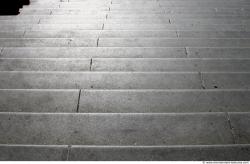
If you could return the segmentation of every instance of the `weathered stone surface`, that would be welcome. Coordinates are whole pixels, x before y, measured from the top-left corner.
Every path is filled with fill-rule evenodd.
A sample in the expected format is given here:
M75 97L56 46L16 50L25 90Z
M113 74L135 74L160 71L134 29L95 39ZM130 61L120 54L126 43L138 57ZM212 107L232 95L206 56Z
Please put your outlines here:
M4 145L0 145L0 152L1 150L0 157L0 161L63 161L67 160L67 155L68 153L67 146L48 146L28 145L11 145L8 144Z
M83 90L81 93L79 112L88 113L171 113L178 113L207 112L250 112L249 106L250 104L249 100L250 93L248 90Z
M250 87L250 74L248 73L202 73L202 77L204 84L205 88L210 89L214 89L212 88L219 89L232 89L230 88L237 89L249 89Z
M188 47L187 49L187 53L188 57L193 58L250 58L250 53L249 55L250 49L250 48L235 48L231 47L225 48L200 48Z
M31 38L93 38L102 37L100 38L107 37L119 37L117 38L124 37L128 37L126 38L135 37L163 37L176 38L177 36L176 32L174 31L139 31L133 30L135 31L129 30L122 30L118 31L110 30L43 30L39 31L30 31L25 33L25 36L24 34L20 35L20 37ZM3 34L3 35L8 37L13 36L12 33L5 33L7 34Z
M58 144L63 145L67 144L78 145L202 145L225 144L233 144L233 139L228 122L225 115L221 113L207 114L52 114L26 114L2 113L0 116L1 129L0 134L0 143L17 144L32 144L53 145Z
M77 73L61 72L14 72L9 71L5 72L0 72L1 79L0 80L0 88L3 89L77 89L81 88L90 89L90 88L97 89L197 89L201 88L200 78L198 73L166 73L162 72L142 73L127 73L123 72L119 73L113 72L102 72L104 73L96 72Z
M200 31L244 31L250 28L246 25L239 25L231 24L233 25L228 24L224 25L225 24L197 24L191 23L183 25L181 24L179 25L166 23L154 24L131 23L130 24L126 23L118 23L120 24L114 23L107 23L104 25L104 29L107 30L152 30L172 30L170 31L177 30L184 30L195 31L193 30ZM142 17L144 18L137 18L140 19L150 19L146 17L147 18ZM131 19L129 18L123 18L126 19ZM164 19L162 18L161 18L159 19Z
M24 37L27 38L98 38L99 34L100 36L101 31L97 30L63 30L41 30L39 31L30 31L25 33Z
M0 90L0 111L3 112L22 112L41 113L39 112L48 113L67 112L69 113L78 111L77 110L77 105L79 93L79 90Z
M90 67L90 59L78 59L70 58L58 59L50 58L44 59L46 58L40 59L26 59L8 58L4 58L0 59L0 71L77 71L75 72L82 71L89 71Z
M74 161L90 161L88 160L95 161L114 161L118 160L123 161L214 161L212 160L219 161L225 161L229 160L234 161L246 161L250 159L250 150L249 145L217 145L213 146L154 146L109 146L73 146L71 149L70 156L69 160Z
M208 39L188 38L181 38L177 39L161 38L100 38L99 42L99 46L102 47L183 47L187 46L194 47L249 47L250 41L250 39Z
M132 30L102 30L100 34L100 38L107 37L107 38L112 37L118 37L116 38L126 37L130 38L131 37L163 37L176 38L177 36L177 35L175 31L156 31L150 30L152 31Z
M94 24L44 24L34 25L29 29L32 30L101 30L103 25L102 23L98 23Z
M132 58L126 59L117 59L111 58L113 59L94 58L91 71L140 71L151 72L149 71L158 72L250 72L250 60L244 59L164 59L160 58L156 59L136 59Z
M190 24L203 24L207 25L220 24L228 25L239 24L243 24L243 20L239 19L225 18L171 18L170 21L173 24L179 25Z
M250 38L250 32L238 31L179 31L177 32L179 37L183 37L198 38Z
M250 120L250 114L248 113L229 113L229 117L233 132L235 136L236 142L237 143L244 144L248 144L250 141L250 126L249 128Z
M24 31L15 31L14 33L12 32L7 32L9 31L5 32L0 31L0 38L19 38L23 37L24 33Z
M61 47L79 46L88 47L96 47L96 40L98 39L92 38L93 39L89 38L81 39L79 43L78 40L79 39L67 39L49 38L21 38L23 39L17 38L19 39L13 38L4 38L6 39L0 38L0 46L3 47Z
M0 57L7 58L95 58L93 57L102 58L185 58L186 56L184 48L148 48L128 47L100 47L96 48L90 47L67 47L69 48L61 47L45 47L47 48L31 47L26 48L24 47L12 47L10 48L4 48Z

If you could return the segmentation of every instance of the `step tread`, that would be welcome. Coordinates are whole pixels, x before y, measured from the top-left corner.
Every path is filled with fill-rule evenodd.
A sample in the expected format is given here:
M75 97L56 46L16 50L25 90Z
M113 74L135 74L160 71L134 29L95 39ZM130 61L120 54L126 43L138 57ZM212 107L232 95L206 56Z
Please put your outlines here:
M233 126L235 131L239 130L239 133L234 133L235 136L233 136L228 120L227 114L223 113L198 113L168 114L164 113L154 114L150 113L138 114L109 114L105 113L101 114L82 114L78 113L74 114L60 114L42 113L38 114L24 113L0 113L0 121L2 125L2 129L0 132L0 144L40 144L45 145L49 144L54 145L123 145L177 145L200 145L231 144L235 143L234 138L242 134L241 127L231 119L231 123ZM249 113L241 113L236 115L247 121L240 124L248 130L249 117ZM236 143L245 143L243 139L249 139L249 135L245 135ZM230 113L230 118L236 114Z
M223 160L224 161L229 160L236 161L246 161L250 159L249 152L249 145L214 145L210 146L206 145L190 146L87 146L81 145L77 146L73 145L72 147L68 148L68 146L45 145L0 145L0 149L2 153L0 155L0 160L17 161L32 161L37 160L41 161L58 160L67 160L76 161L80 161L84 160L89 161L109 161L124 160L133 161L152 160L161 161L159 160L167 161L176 160L176 159L184 161L194 161L198 160L205 161L215 160L219 161ZM70 152L68 155L68 150ZM123 154L122 156L119 154Z

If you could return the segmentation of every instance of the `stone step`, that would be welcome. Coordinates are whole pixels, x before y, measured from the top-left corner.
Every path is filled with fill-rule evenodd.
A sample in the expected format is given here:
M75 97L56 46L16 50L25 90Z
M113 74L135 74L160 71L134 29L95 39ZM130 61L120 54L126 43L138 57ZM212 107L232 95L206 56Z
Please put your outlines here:
M128 71L133 72L135 71L140 72L250 72L250 60L246 59L165 59L161 58L155 59L148 59L142 58L144 59L134 58L126 58L121 59L113 58L106 59L102 58L93 58L92 63L91 71L120 71L124 72ZM0 63L4 66L0 66L0 70L5 71L9 71L8 67L11 68L12 63L3 59ZM17 65L13 66L13 70L20 70L18 65L20 64L16 61L11 61ZM24 62L20 66L25 65ZM5 62L8 68L6 69Z
M209 73L167 72L96 72L26 72L0 71L1 78L0 89L81 89L79 88L88 89L159 89L199 89L203 88L208 89L249 89L250 74L246 72L244 73L240 72L228 73L219 72L215 73L211 72Z
M4 144L6 145L1 144L0 147L1 154L0 155L0 160L3 161L63 161L67 160L68 148L68 146L62 145L36 145L18 145Z
M178 113L213 112L249 112L249 103L248 98L250 94L250 90L86 90L82 90L79 101L79 109L78 106L79 90L28 90L24 89L12 90L2 89L0 92L0 112L15 112L46 113L73 113L77 112L84 113Z
M41 18L37 16L38 17L19 17L19 19L5 19L1 17L0 16L0 21L2 25L12 25L10 24L19 26L25 24L79 24L90 24L94 23L119 24L136 24L138 25L139 23L148 24L152 23L157 24L163 24L182 25L214 25L225 25L229 24L234 25L249 25L249 19L240 19L232 18L228 19L216 18L173 18L169 17L163 18L156 17L152 19L153 18L147 17L142 17L140 18L132 17L124 19L99 19L95 19L79 17L73 17L65 16L64 18L60 17L51 16L46 18Z
M8 90L2 89L4 90L0 90L0 112L18 112L49 113L61 113L66 112L68 113L77 112L77 106L79 95L79 90Z
M168 37L173 38L177 37L204 38L250 38L250 32L242 31L176 31L152 31L145 31L139 30L141 31L129 30L96 30L98 31L92 30L76 30L72 31L62 30L63 31L57 30L51 30L49 31L30 31L25 33L24 37L31 38L65 38L90 37L94 38L95 37L101 37L99 38L106 37L138 37L157 37L161 38L164 37ZM2 37L7 36L7 32L6 34ZM19 32L22 34L23 36L23 32ZM13 32L9 34L11 35Z
M158 24L138 24L140 23L132 24L133 23L129 24L124 23L118 24L109 23L105 23L104 26L104 30L175 30L194 31L249 31L248 25L244 25L240 24L237 25L233 24L207 24L209 25L201 24L192 24L180 25L164 23Z
M160 147L154 146L150 147L146 146L141 147L139 146L121 147L107 146L109 147L93 146L94 147L89 146L85 147L86 146L74 146L70 149L71 153L70 152L69 160L76 160L74 161L84 160L88 161L89 160L114 161L118 160L125 161L145 161L143 160L152 161L174 161L178 160L187 161L209 161L216 160L220 161L233 160L231 161L238 160L249 160L249 145L245 144L246 145L220 145L206 146L202 145L196 146L158 146Z
M248 31L173 31L175 30L170 31L156 30L151 31L147 30L148 31L136 30L52 30L32 31L28 31L26 32L21 30L15 31L11 31L7 30L9 31L0 31L0 38L99 38L97 37L103 38L107 37L108 38L112 38L112 37L116 38L147 37L153 37L164 38L168 37L171 38L175 38L179 37L180 38L250 38L250 32Z
M22 38L24 36L25 32L23 29L23 31L19 30L18 31L14 31L10 32L9 30L7 31L0 31L0 38Z
M47 23L54 24L88 24L95 23L116 24L136 24L138 25L139 23L146 24L154 23L155 24L170 24L170 23L174 25L197 25L201 24L206 25L214 25L218 24L225 25L231 24L232 25L245 25L243 24L249 25L249 21L245 19L246 20L232 19L215 19L217 18L209 19L210 18L204 19L176 19L170 18L172 19L166 18L157 18L153 19L149 18L138 18L118 19L56 19L52 18L48 19L41 18L39 22L41 24L49 24ZM5 23L5 22L10 24L14 22L18 22L16 23L19 24L30 22L25 17L24 19L15 21L13 20L4 20L0 21ZM33 22L37 23L37 20L32 20Z
M26 15L10 16L2 16L1 15L0 20L23 20L23 19L32 21L41 19L77 19L75 20L84 19L106 19L106 14L103 14L99 15L93 15L95 16L87 15L80 16L60 15Z
M176 39L176 38L171 39L167 38L100 38L98 44L99 47L184 47L188 46L193 47L249 47L250 41L250 39L233 39L235 38L229 39L208 39L188 38L180 38Z
M12 19L14 20L0 20L1 25L14 25L19 26L27 24L38 24L39 22L39 20L30 20L26 19L20 20L16 20Z
M93 58L92 60L87 58L0 58L0 71L65 71L74 72L87 71L124 72L250 72L250 59L225 59L221 58L213 59L186 59L152 58Z
M69 48L61 47L45 47L41 48L37 47L36 48L32 47L11 47L7 48L3 48L0 54L0 58L92 58L96 57L109 58L158 58L186 58L186 53L184 48L132 48L128 47L120 48L108 47L110 48L105 48L97 47L99 48L87 47L73 47ZM200 49L189 49L190 53L194 51L196 54L202 56L204 52ZM243 49L245 56L250 58L248 51L248 49ZM235 57L237 53L242 51L235 50L233 55L230 56ZM223 54L224 51L221 50L220 54ZM224 53L228 55L228 52ZM208 50L206 51L213 52Z
M250 104L249 99L250 94L249 90L82 90L80 99L79 112L88 113L181 113L204 112L250 112L249 107Z
M186 49L183 47L176 48L164 47L153 48L133 47L97 47L99 48L91 47L46 47L7 47L3 48L0 48L0 58L250 58L249 52L250 50L249 48L236 48L230 47L226 48L202 47L187 47Z
M178 37L183 38L215 38L250 38L250 32L246 31L177 31L177 33Z
M74 114L61 114L41 113L37 114L25 113L0 113L0 121L2 130L0 132L0 144L55 145L128 145L142 146L181 145L199 145L236 144L247 144L249 141L249 129L250 113L196 113L170 114L164 113L154 114L150 113L146 114L137 114L133 113L129 114L109 114L105 113L101 114L82 114L78 113Z
M97 47L95 46L104 47L185 47L189 46L200 47L245 47L245 48L249 47L250 39L246 38L242 39L243 38L221 39L212 39L190 38L133 38L99 38L101 39L93 38L55 38L57 39L51 38L0 38L0 47L59 47L57 46L66 47Z
M99 9L91 10L67 10L57 9L53 10L49 9L24 9L21 11L21 15L71 15L69 14L75 15L79 15L77 16L84 15L88 15L92 14L94 15L99 14L97 15L102 14L107 14L108 10L97 10Z
M101 30L103 28L103 24L101 23L95 23L93 24L28 24L18 25L12 24L0 25L1 30L14 30L12 31L19 30L24 30L28 32L28 31L33 30L33 31L36 30Z
M0 38L0 47L69 47L73 46L88 47L96 47L97 45L97 38L90 38L81 39L73 38L75 39L66 38L68 39L62 38L39 38Z
M165 19L169 18L174 19L239 19L239 18L244 20L249 19L250 16L238 15L233 16L231 15L221 15L211 16L207 15L187 14L163 14L165 15L157 14L122 14L124 15L120 14L119 15L115 14L111 15L112 14L108 14L108 19ZM1 15L0 20L22 20L24 19L29 20L48 19L73 19L77 20L84 19L106 19L106 14L100 14L76 15L69 15L65 14L67 15L28 15L8 16L2 16Z
M201 78L203 83L203 87L206 89L220 89L225 88L238 89L242 88L249 89L250 85L250 74L246 73L235 73L231 72L233 73L203 73L201 74Z
M190 15L194 14L198 14L210 16L224 15L239 16L249 16L250 12L241 10L220 10L213 8L209 8L207 11L206 9L202 10L198 8L198 10L194 8L193 7L194 10L179 8L174 9L168 8L161 9L157 10L141 10L137 11L125 10L120 11L112 8L112 6L110 6L110 10L108 6L108 8L98 8L90 10L74 9L25 9L21 10L21 15L80 15L87 15L91 14L91 13L95 15L98 14L121 15L126 15L124 14L131 15L136 15L134 14L142 15L146 15L144 14L151 15L162 15L171 14L175 15L190 14Z
M250 158L249 155L249 144L229 144L227 145L206 145L178 146L86 146L82 145L74 146L74 145L70 147L66 145L45 145L47 146L39 145L0 145L0 149L2 153L0 155L0 160L5 161L36 161L34 160L43 161L63 161L67 160L74 161L139 161L175 161L176 159L184 161L194 161L198 160L205 161L210 161L214 160L219 161L224 161L228 160L233 161L242 161L240 160L246 161Z
M61 19L53 18L45 19L47 18L42 18L39 20L39 24L48 24L52 25L61 24L102 24L106 22L106 19L87 19L89 18L83 19L74 19L76 18L68 19Z
M80 88L89 89L151 89L200 89L202 86L200 77L198 73L175 73L153 72L149 73L143 72L144 73L116 72L63 72L27 72L1 71L0 73L1 77L0 82L0 89L82 89ZM249 86L248 81L245 80L241 83L246 83L245 85L237 86L238 88ZM248 77L248 74L238 75L236 76L243 76L240 80ZM231 76L227 78L234 78Z
M0 71L73 71L71 72L78 71L88 71L90 70L90 66L91 60L86 58L84 60L83 58L79 59L75 58L76 59L70 58L56 58L30 59L32 58L27 59L21 58L23 59L15 58L1 58L0 61Z
M186 48L187 52L187 56L191 58L238 58L249 58L250 56L249 54L250 50L249 48L235 48L231 47L227 48L206 48L188 47Z
M149 26L151 22L152 23L156 24L155 26L160 24L165 25L169 25L171 22L172 26L179 26L184 25L187 27L192 26L190 25L196 26L200 25L213 26L217 25L218 27L228 25L232 26L240 25L248 27L250 23L249 24L250 21L247 19L232 18L228 19L216 18L178 18L164 17L166 18L160 17L151 18L149 17L137 17L139 18L133 17L122 19L118 18L116 19L92 18L94 19L89 18L66 16L64 18L60 17L51 16L47 18L41 18L37 16L38 17L19 17L19 19L9 19L0 17L0 21L2 26L5 25L15 25L19 27L26 25L44 24L56 25L57 24L95 24L99 23L112 24L117 26L120 25L125 25L127 24L131 26L131 24L140 25L140 23L144 23L142 24Z
M24 37L31 38L79 38L86 37L90 38L101 37L136 37L167 37L176 38L177 36L176 31L130 31L122 30L118 31L110 30L60 30L51 30L49 31L30 31L25 33ZM243 33L238 34L243 36L245 34ZM245 32L246 34L247 34L247 32ZM250 37L250 32L249 35ZM246 37L247 35L245 35L245 36Z
M244 12L244 14L242 10L235 12L236 11L230 13L229 11L227 12L223 12L209 11L211 12L204 11L206 12L199 10L201 11L194 10L193 12L191 11L181 12L177 10L166 10L168 9L161 10L160 8L160 11L165 11L163 12L142 12L135 11L133 12L124 12L128 10L123 10L123 12L115 11L111 9L110 9L111 11L106 13L112 18L112 17L121 16L149 16L156 17L163 16L161 17L168 16L182 16L186 14L186 16L199 17L217 17L215 16L222 17L230 17L228 16L237 17L248 17L249 15L249 13L248 12Z

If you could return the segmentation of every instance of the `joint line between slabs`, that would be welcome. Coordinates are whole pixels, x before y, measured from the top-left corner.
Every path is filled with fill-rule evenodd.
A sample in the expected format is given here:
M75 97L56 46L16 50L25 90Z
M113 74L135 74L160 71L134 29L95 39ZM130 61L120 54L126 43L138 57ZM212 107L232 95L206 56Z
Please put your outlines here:
M82 89L81 90L80 88L78 97L77 106L76 113L79 113L80 100Z
M40 24L41 22L42 17L41 19L40 17L37 24Z
M92 57L90 60L90 66L89 71L92 71L93 59Z
M67 150L67 154L66 161L69 161L70 159L71 147L73 146L69 145L68 144Z
M237 144L236 137L233 126L232 125L230 117L228 112L226 112L226 115L227 121L229 125L230 131L232 135L234 144Z
M188 59L189 56L189 52L188 47L184 47L185 54Z
M176 37L179 38L180 36L178 30L176 30L175 33L176 33Z
M0 50L0 55L1 57L4 50L3 46Z
M100 38L98 37L96 46L99 47L99 42Z
M205 83L203 77L202 73L200 72L199 71L199 75L201 86L202 89L206 89Z
M22 36L23 37L25 37L26 34L26 30L24 30L24 32Z

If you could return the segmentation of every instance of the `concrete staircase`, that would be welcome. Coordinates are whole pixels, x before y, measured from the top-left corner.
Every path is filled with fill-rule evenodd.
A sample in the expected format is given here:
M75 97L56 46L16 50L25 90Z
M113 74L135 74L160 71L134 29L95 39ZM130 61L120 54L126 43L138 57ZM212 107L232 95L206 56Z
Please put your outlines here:
M250 160L250 23L250 0L32 0L30 6L25 6L19 16L0 16L0 156L0 160Z

